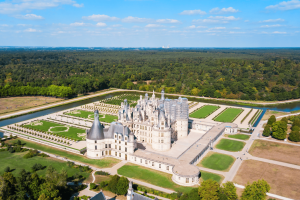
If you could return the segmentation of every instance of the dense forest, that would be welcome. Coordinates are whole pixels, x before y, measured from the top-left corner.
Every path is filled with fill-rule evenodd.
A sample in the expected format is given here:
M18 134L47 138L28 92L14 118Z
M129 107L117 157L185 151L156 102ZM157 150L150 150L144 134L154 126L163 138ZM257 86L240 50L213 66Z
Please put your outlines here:
M0 97L28 95L42 95L62 97L70 97L111 87L118 88L135 89L147 91L160 91L164 88L166 92L173 93L220 98L252 100L264 100L268 101L293 99L300 98L299 80L300 70L300 49L164 49L129 49L125 50L119 49L88 49L36 49L30 50L8 49L0 49Z

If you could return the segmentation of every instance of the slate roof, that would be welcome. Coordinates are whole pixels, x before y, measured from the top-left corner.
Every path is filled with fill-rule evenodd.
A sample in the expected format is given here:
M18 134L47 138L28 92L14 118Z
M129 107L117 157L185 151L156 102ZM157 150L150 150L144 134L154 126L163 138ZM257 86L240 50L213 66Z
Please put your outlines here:
M87 139L94 140L100 140L104 139L104 130L103 132L104 126L100 123L99 119L99 115L98 110L95 110L94 114L95 114L94 120L93 124L91 128L88 132L87 137Z

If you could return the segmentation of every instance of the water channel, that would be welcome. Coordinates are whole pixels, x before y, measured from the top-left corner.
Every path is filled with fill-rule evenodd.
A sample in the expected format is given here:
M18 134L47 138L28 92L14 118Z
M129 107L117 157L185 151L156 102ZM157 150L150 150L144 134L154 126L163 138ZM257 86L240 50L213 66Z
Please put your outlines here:
M117 95L124 94L124 93L117 92L115 93L109 94L104 96L100 96L80 101L60 106L32 113L0 121L0 127L26 120L46 115L57 112L63 110L68 109L86 104L98 101L104 99L112 97ZM224 104L234 106L252 108L258 109L262 109L263 111L262 113L254 125L254 127L256 126L263 116L267 109L278 111L288 112L296 110L300 110L300 102L294 102L296 103L285 104L274 106L254 107L256 106L247 106L232 104L221 103L219 104ZM201 102L201 99L197 99L193 98L190 100L194 101L198 101ZM143 94L145 93L130 92L132 94ZM172 98L176 98L178 97L165 95L167 97ZM216 101L215 101L211 103L216 103ZM158 96L159 98L159 95L155 95ZM204 101L207 102L209 101Z

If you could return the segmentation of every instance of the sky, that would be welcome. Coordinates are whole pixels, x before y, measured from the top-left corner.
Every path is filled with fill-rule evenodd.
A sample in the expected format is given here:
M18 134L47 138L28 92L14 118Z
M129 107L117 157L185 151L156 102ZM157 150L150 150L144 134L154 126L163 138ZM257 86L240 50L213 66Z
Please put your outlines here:
M300 0L289 0L285 1L279 0L92 0L0 0L0 46L37 46L60 47L176 47L198 47L202 48L209 47L300 47Z

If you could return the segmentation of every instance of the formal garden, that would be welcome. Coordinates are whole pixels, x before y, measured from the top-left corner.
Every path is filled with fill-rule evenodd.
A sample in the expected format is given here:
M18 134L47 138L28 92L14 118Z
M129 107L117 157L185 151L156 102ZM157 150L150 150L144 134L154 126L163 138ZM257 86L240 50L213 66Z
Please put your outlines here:
M94 112L82 110L73 110L69 112L66 112L63 114L67 115L77 117L93 120L94 120ZM117 121L118 117L113 115L103 114L100 113L99 116L99 121L103 122L110 123L114 121Z
M199 118L199 119L208 117L208 116L214 112L221 107L217 106L211 105L206 105L204 106L203 106L198 109L190 114L189 116L195 118Z
M236 152L241 151L245 145L245 143L241 141L232 140L228 139L221 139L217 145L215 147L218 149L229 151Z
M204 158L202 160L198 165L198 166L207 168L215 170L224 171L229 171L230 168L233 164L235 160L235 158L231 156L223 154L209 152L207 156Z
M78 140L85 140L86 134L84 129L77 128L67 125L49 121L43 120L38 120L22 125L22 127L29 129L33 131L38 131L44 133L42 134L47 134L46 139L51 139L51 136L57 136L62 137L67 139Z
M99 101L102 103L115 105L119 105L120 106L122 102L124 102L125 99L127 99L127 101L131 107L135 107L137 103L137 99L138 100L140 99L140 95L130 94L124 94L122 95L116 96L106 99Z
M235 108L227 108L213 119L216 121L221 122L232 122L244 111L243 109Z

